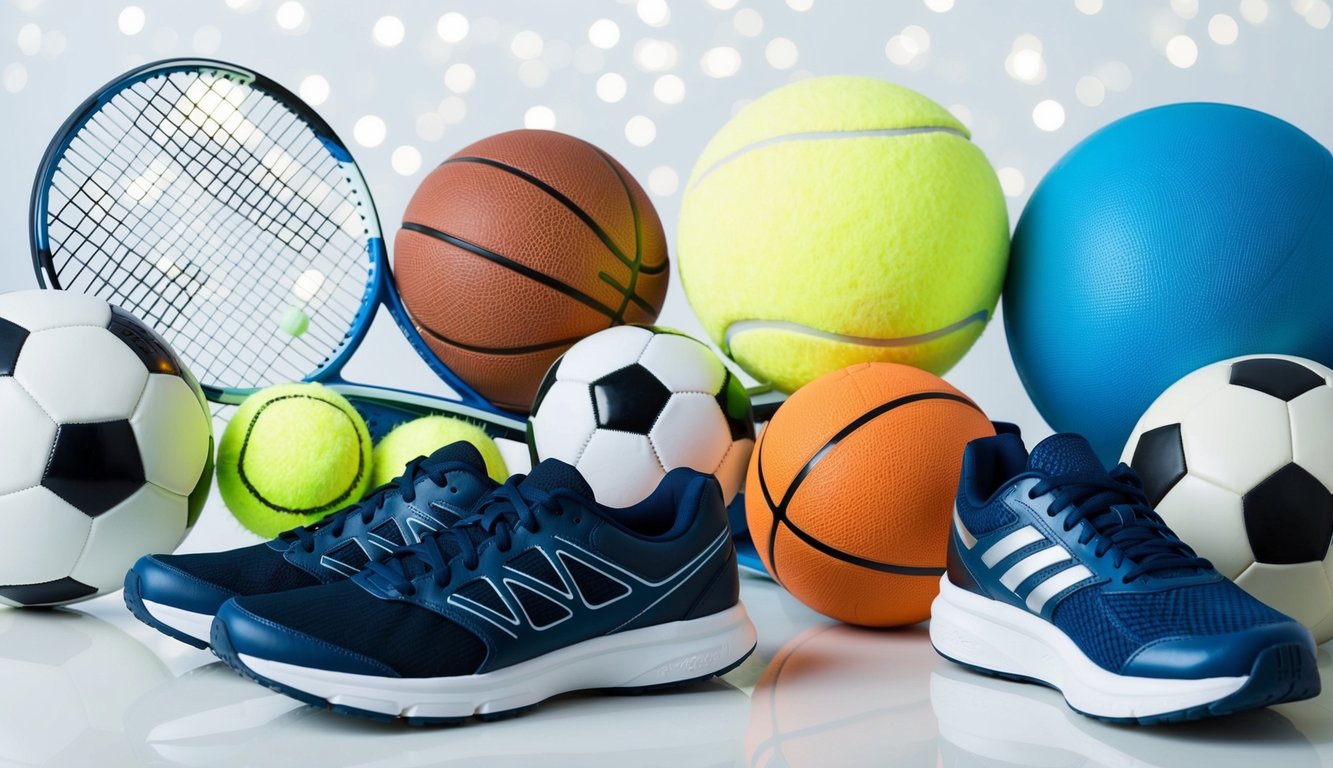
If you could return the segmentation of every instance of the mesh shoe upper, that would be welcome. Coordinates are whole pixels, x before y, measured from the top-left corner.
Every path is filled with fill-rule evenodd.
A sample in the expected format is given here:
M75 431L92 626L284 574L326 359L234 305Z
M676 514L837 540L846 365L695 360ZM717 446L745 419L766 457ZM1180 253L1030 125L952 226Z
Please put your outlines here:
M486 474L484 461L473 445L461 441L438 450L429 457L414 460L397 480L373 491L367 498L307 527L286 532L270 542L224 552L152 556L135 565L144 599L210 615L231 596L264 594L342 580L402 546L449 525L464 516L475 502L497 485Z
M1118 674L1191 678L1247 673L1256 648L1276 642L1310 643L1309 634L1293 620L1261 603L1227 580L1176 537L1147 503L1136 475L1123 465L1108 473L1081 437L1058 434L1036 446L1029 457L1015 435L1001 435L972 442L966 450L949 550L949 580L955 585L1036 614L1060 628L1095 664Z
M428 677L484 673L536 657L583 640L645 626L696 618L728 609L738 602L738 577L721 491L715 479L686 468L668 473L652 496L632 508L612 509L596 504L582 478L570 466L548 459L526 478L515 478L483 499L468 519L400 551L345 582L265 596L233 599L220 610L217 621L238 653L280 662L366 674Z

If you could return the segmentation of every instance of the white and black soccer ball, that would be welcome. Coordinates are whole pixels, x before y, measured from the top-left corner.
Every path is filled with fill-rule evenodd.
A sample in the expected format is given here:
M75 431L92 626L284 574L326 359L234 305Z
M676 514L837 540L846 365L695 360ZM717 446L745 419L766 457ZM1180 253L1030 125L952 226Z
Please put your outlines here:
M1203 367L1179 380L1156 399L1135 427L1121 458L1141 475L1150 501L1179 536L1252 595L1309 626L1319 643L1333 638L1333 558L1329 550L1333 524L1333 370L1307 359L1274 354L1235 358Z
M56 605L90 598L121 587L127 570L142 554L173 551L195 522L212 484L212 420L199 385L164 340L132 315L97 298L63 291L27 291L0 295L0 517L0 604L19 606Z
M599 502L616 508L631 505L650 495L668 470L685 466L716 475L729 504L743 482L755 436L751 405L744 386L706 345L684 334L657 327L617 326L580 340L552 365L539 387L528 428L528 443L534 462L554 457L575 466L591 486Z

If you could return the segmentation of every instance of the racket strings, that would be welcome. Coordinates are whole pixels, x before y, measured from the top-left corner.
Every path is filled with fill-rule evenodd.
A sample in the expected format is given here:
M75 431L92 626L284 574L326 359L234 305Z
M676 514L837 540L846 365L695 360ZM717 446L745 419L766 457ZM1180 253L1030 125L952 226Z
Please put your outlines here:
M127 307L161 329L205 383L224 388L258 386L309 376L346 344L350 328L364 304L370 261L367 238L378 234L362 212L370 201L307 124L271 95L232 80L189 71L144 80L108 99L69 143L52 181L48 213L52 258L61 285L95 293ZM309 330L299 337L280 332L278 322L293 307L310 316Z

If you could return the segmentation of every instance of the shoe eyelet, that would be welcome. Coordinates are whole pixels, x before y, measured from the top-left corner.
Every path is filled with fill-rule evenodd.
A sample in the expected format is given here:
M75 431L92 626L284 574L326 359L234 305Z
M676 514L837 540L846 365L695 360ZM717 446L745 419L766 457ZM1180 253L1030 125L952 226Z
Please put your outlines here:
M581 518L576 516L572 520L572 522L576 525L580 524L581 522Z
M449 493L453 494L457 494L458 492L457 488L453 486L450 486L448 490L449 490Z

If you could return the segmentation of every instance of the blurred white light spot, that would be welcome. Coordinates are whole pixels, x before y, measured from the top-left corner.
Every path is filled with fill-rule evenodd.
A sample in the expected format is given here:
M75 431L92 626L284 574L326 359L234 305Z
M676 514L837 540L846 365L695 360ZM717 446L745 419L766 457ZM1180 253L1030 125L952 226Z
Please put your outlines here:
M42 38L42 54L49 58L54 58L60 56L65 50L67 41L65 36L62 32L53 30L45 33Z
M549 69L540 61L534 60L522 61L518 71L518 79L524 85L530 88L538 88L545 84L549 77Z
M1106 90L1105 85L1096 76L1082 76L1077 82L1075 88L1075 94L1079 102L1087 106L1098 106L1104 102Z
M33 23L29 23L22 26L19 30L17 38L18 47L21 52L29 56L37 54L42 49L42 32L39 26Z
M912 25L903 29L901 33L890 38L885 48L885 53L890 61L901 66L906 66L911 64L929 48L930 42L929 34L919 26Z
M1199 4L1198 0L1171 0L1170 4L1173 11L1176 15L1183 19L1192 19L1197 15L1199 8Z
M1009 197L1018 197L1025 191L1025 178L1023 174L1019 169L1010 166L999 168L996 172L997 176L1004 194Z
M467 110L466 105L462 98L455 96L449 96L442 100L438 106L437 113L446 125L451 124L456 124L462 122L466 115Z
M138 6L131 5L124 8L120 13L118 17L118 27L121 32L126 35L131 36L138 34L145 26L146 19L144 10Z
M624 77L616 73L607 73L599 77L595 85L595 90L599 98L605 102L612 103L620 101L625 95L627 91L627 82Z
M321 105L327 100L330 94L330 85L326 78L316 74L308 76L301 81L298 91L304 101L313 106Z
M1035 126L1044 131L1055 131L1062 127L1065 121L1065 111L1062 105L1057 101L1048 99L1040 102L1033 108L1032 117Z
M930 37L927 31L922 27L915 25L910 25L902 30L901 36L903 37L904 43L913 54L918 55L929 49L930 45Z
M438 36L446 42L456 43L462 40L467 36L469 29L468 19L460 13L450 12L441 16L437 22L436 29Z
M642 147L652 143L656 135L656 126L650 118L642 115L635 115L628 120L625 127L625 134L628 141L635 146Z
M416 132L419 138L425 141L437 141L444 135L446 121L438 112L432 111L424 113L417 118L416 125Z
M1103 6L1103 0L1075 0L1075 6L1081 12L1087 15L1095 15L1101 11Z
M671 43L651 38L644 38L636 43L634 49L634 60L640 69L651 72L657 72L671 69L676 65L678 58L678 52L676 46Z
M1221 45L1229 45L1237 41L1239 30L1238 23L1230 16L1226 14L1216 14L1208 22L1208 33L1211 40L1215 43Z
M1333 19L1333 10L1325 0L1315 0L1304 13L1305 20L1313 28L1322 30L1327 28Z
M374 148L383 143L387 133L387 127L383 119L375 115L364 115L354 124L353 135L357 142L368 148Z
M207 55L215 53L221 45L221 32L216 26L206 25L196 30L192 37L192 47L195 53Z
M970 127L973 119L973 115L970 109L964 105L960 104L956 104L948 107L948 111L966 127Z
M588 40L595 46L602 49L610 49L618 43L620 38L620 28L613 20L603 18L596 21L589 27Z
M1103 83L1108 90L1119 92L1127 90L1132 83L1132 74L1127 65L1119 61L1109 61L1099 66L1094 73L1099 80Z
M784 70L789 69L795 65L798 59L798 51L794 42L788 38L781 37L770 40L765 49L765 57L769 64L777 69Z
M1027 84L1034 84L1042 82L1045 78L1047 71L1045 62L1040 51L1029 48L1023 48L1011 52L1005 61L1006 72L1014 79Z
M460 62L452 65L445 70L444 81L446 88L455 93L464 93L470 90L475 83L476 77L475 70L470 65Z
M409 176L417 172L422 164L422 155L415 147L408 145L396 147L391 156L391 165L394 171L404 176Z
M1036 35L1029 33L1024 33L1016 37L1011 47L1015 51L1029 49L1039 52L1043 52L1043 45L1040 39Z
M301 301L308 302L314 299L325 282L325 275L321 272L313 269L302 272L296 280L293 286L293 293Z
M1198 46L1188 35L1175 35L1167 42L1165 50L1166 55L1171 64L1182 69L1189 68L1196 62L1198 55Z
M300 28L306 19L306 9L301 3L294 0L288 0L277 7L275 14L275 20L280 28L291 31Z
M5 90L11 93L16 93L22 90L26 86L28 79L28 75L26 67L21 63L10 63L3 71L2 79Z
M813 0L785 0L788 7L797 12L804 12L810 10L813 5Z
M763 26L763 20L761 15L755 10L748 7L737 12L733 19L733 26L737 32L744 36L751 37L757 36L762 32Z
M737 4L738 0L708 0L708 4L712 7L719 10L729 10Z
M667 104L678 104L684 99L686 87L684 81L676 75L668 74L660 77L655 81L653 89L654 95L661 102Z
M554 129L556 125L556 117L554 112L549 107L538 105L530 108L525 112L523 120L525 128L534 129L543 129L547 130Z
M533 31L525 30L517 33L511 41L510 50L515 56L521 59L533 59L540 56L543 48L543 41L540 35Z
M679 177L676 171L668 166L658 166L650 171L648 175L648 186L650 191L659 196L668 196L676 192L679 186Z
M701 65L704 73L710 77L719 78L729 77L736 74L739 70L741 65L741 57L737 49L727 46L720 46L708 50L702 57Z
M404 23L397 16L383 16L376 21L372 29L372 38L376 45L383 47L390 48L397 46L403 41L406 32Z
M910 64L915 56L904 43L903 39L900 35L896 35L890 38L885 48L885 54L892 63L902 66Z
M1241 0L1240 5L1240 14L1246 21L1252 24L1259 24L1263 22L1267 19L1269 12L1269 7L1266 0Z
M256 9L259 4L259 0L226 0L226 5L233 10L240 12L247 13Z
M936 13L945 13L951 10L954 6L954 0L924 0L925 7L930 10Z
M652 27L660 27L666 25L670 18L670 10L665 0L638 0L636 4L636 12L642 21Z

